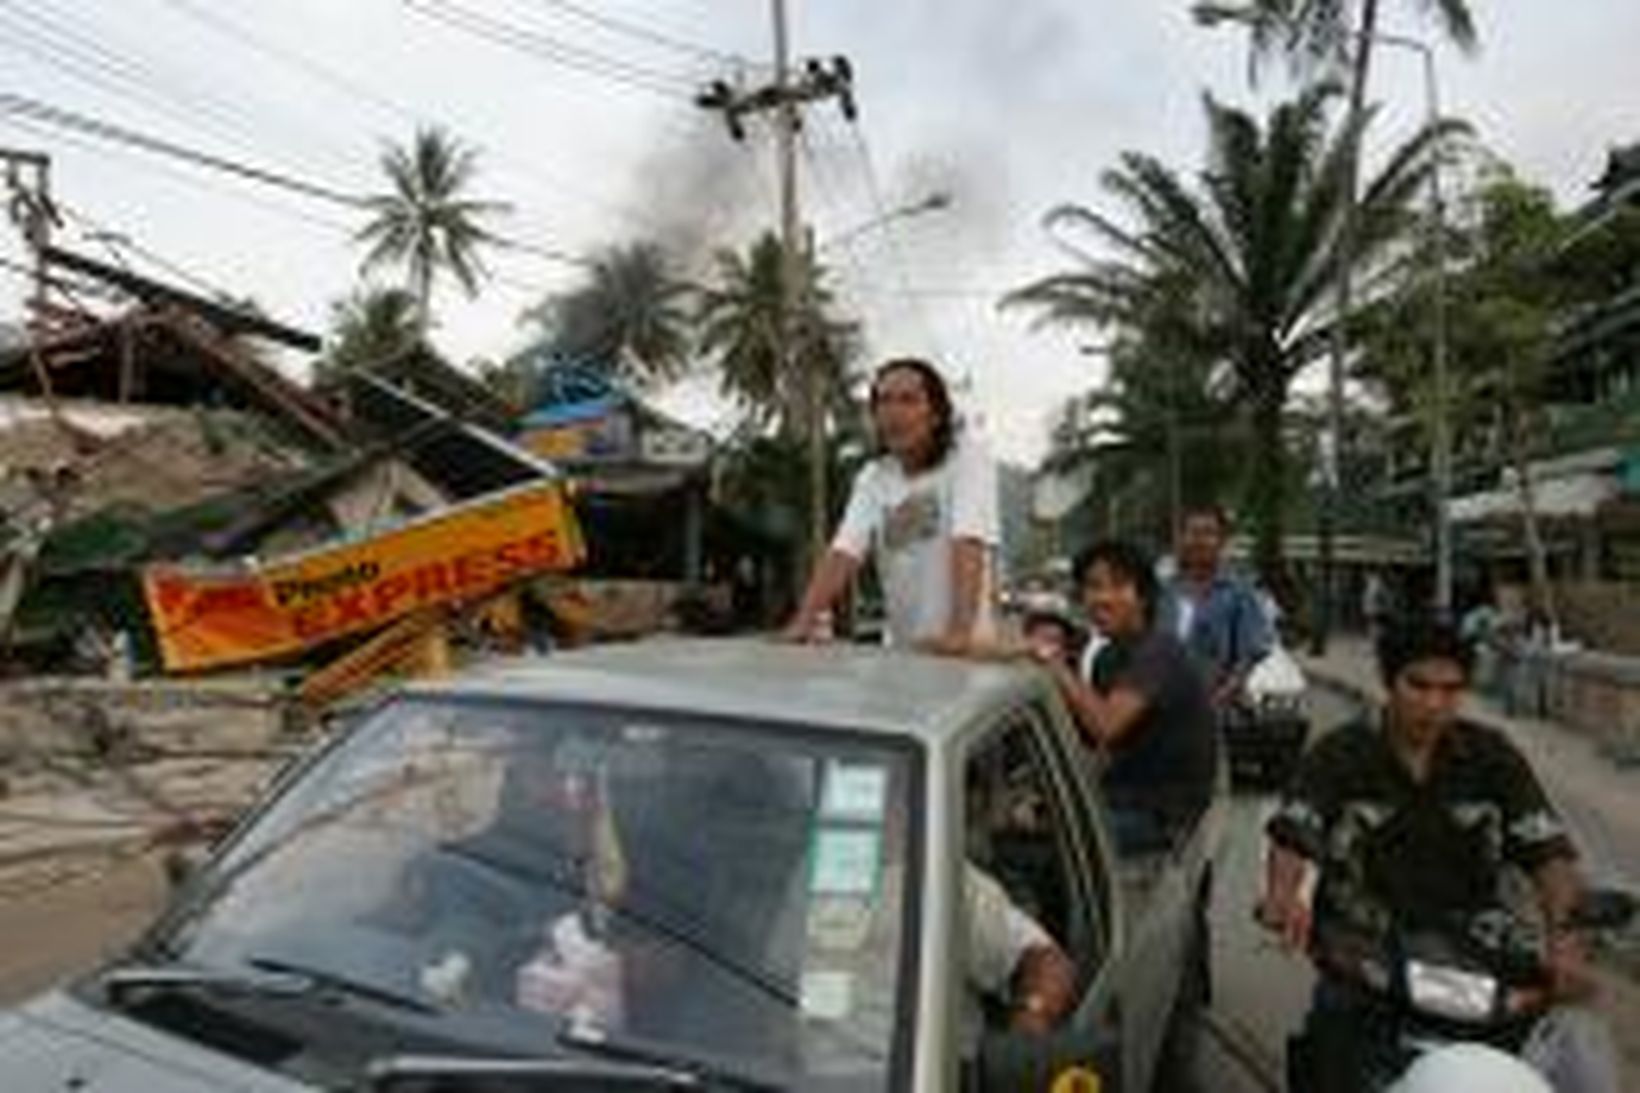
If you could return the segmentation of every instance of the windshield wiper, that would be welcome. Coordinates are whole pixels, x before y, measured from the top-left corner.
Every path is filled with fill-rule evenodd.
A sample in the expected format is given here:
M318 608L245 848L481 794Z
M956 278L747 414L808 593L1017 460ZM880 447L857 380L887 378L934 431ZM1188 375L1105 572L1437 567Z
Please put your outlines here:
M245 962L260 971L305 980L310 993L332 990L351 996L364 998L391 1007L431 1015L443 1013L439 1007L430 1002L348 977L329 970L277 958L253 957Z
M759 1093L780 1093L788 1087L777 1080L752 1074L725 1062L682 1050L672 1044L568 1024L557 1035L561 1043L590 1053L605 1055L613 1059L678 1069L687 1072L709 1087L727 1087Z
M111 1004L122 1007L129 996L138 993L197 992L223 997L244 997L289 999L312 998L330 991L363 998L396 1008L437 1015L441 1011L430 1003L329 972L280 960L255 958L246 962L255 971L250 973L180 964L136 965L117 968L100 977L99 983Z
M135 965L116 968L102 975L98 982L112 1005L121 1006L131 993L153 992L196 991L226 996L299 997L313 993L313 982L299 976L269 972L265 974L245 974L178 964L161 965Z
M537 1084L544 1090L557 1089L564 1081L595 1082L599 1088L614 1090L632 1089L699 1090L703 1084L695 1073L676 1069L626 1063L568 1059L527 1059L445 1056L398 1055L372 1061L367 1070L367 1093L394 1093L401 1088L422 1090L435 1081L440 1089L452 1081L464 1089L485 1089L490 1082L497 1089L516 1090Z

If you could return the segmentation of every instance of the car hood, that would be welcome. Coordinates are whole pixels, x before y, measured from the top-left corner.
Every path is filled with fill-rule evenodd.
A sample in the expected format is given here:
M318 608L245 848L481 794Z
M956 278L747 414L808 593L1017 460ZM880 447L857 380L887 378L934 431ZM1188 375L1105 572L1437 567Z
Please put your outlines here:
M0 1013L0 1090L26 1090L41 1093L258 1093L314 1093L314 1088L247 1064L113 1013L89 1006L63 992L55 990L17 1009Z

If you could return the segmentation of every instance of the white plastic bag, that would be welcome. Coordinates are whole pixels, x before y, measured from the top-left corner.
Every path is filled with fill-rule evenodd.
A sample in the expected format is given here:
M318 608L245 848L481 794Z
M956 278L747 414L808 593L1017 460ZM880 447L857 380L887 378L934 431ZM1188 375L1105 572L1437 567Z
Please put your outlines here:
M546 929L546 946L518 971L516 983L516 1002L522 1009L564 1015L579 1029L619 1029L624 1017L621 995L622 970L619 954L587 933L581 914L576 911L554 920Z

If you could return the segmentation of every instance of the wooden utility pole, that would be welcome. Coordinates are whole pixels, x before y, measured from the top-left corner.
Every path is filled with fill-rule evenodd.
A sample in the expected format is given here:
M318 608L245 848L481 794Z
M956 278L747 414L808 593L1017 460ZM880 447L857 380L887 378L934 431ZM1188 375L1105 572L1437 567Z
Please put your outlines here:
M35 268L34 289L30 305L35 323L43 322L48 306L49 278L45 256L51 242L51 229L59 218L50 196L50 157L40 152L0 148L0 164L4 164L7 193L6 209L10 221L18 227L34 256ZM32 175L31 184L24 181L25 171Z
M0 164L4 164L7 191L6 208L8 217L21 232L34 257L34 283L29 305L30 359L41 394L53 419L61 421L49 374L41 349L50 308L50 279L47 256L51 242L51 229L60 219L50 195L50 159L45 153L0 147ZM32 173L32 186L24 181L24 172Z
M739 89L722 80L714 81L695 99L701 108L722 112L731 138L745 140L745 117L771 111L775 118L777 168L779 177L782 258L781 305L777 350L784 378L801 386L810 471L808 549L810 566L817 564L825 549L828 518L826 467L825 386L821 353L814 369L802 369L810 254L801 225L795 152L802 105L836 97L846 120L854 120L856 113L852 85L852 68L844 57L835 57L827 64L810 58L795 75L792 67L785 0L771 0L774 58L774 83L755 89Z

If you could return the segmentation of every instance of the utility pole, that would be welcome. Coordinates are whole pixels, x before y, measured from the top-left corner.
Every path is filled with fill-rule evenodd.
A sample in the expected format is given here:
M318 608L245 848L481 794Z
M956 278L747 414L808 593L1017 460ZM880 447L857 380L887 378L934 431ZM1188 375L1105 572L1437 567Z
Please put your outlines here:
M778 326L778 354L787 382L799 381L803 398L810 481L808 550L811 568L824 553L828 519L826 480L825 389L822 363L800 375L811 249L805 241L799 207L796 159L796 134L801 123L800 108L808 103L836 97L846 121L857 117L852 84L852 68L844 57L833 57L828 64L810 58L795 75L792 67L785 0L771 0L775 73L774 83L745 91L722 80L714 81L696 97L697 106L722 113L732 139L744 141L746 116L773 112L775 120L777 165L779 177L782 259L781 314Z
M30 302L30 360L41 394L53 419L58 418L59 411L41 349L50 312L50 278L47 259L52 227L62 222L51 197L50 158L45 153L0 147L0 164L4 164L7 192L6 207L8 218L21 232L34 257L34 282ZM32 174L32 185L24 183L24 172Z
M775 86L779 93L776 111L776 148L778 171L782 253L780 340L783 374L796 377L803 361L799 341L805 285L800 284L807 270L799 215L796 170L797 105L789 94L789 38L785 0L771 0L771 18L774 42ZM825 453L821 383L819 375L803 374L807 431L810 499L808 561L811 571L819 562L826 532Z
M34 324L44 323L48 305L49 278L45 256L50 244L52 226L61 222L50 194L50 158L44 153L0 147L0 164L4 164L7 193L6 209L10 221L18 227L34 256L35 278L31 303ZM24 182L25 171L32 176L31 182Z
M1432 229L1436 284L1434 314L1433 361L1436 407L1432 441L1432 467L1434 488L1436 567L1435 607L1440 614L1449 615L1454 607L1454 555L1450 503L1452 491L1452 462L1451 397L1448 358L1448 271L1446 211L1442 174L1446 142L1441 138L1435 146L1430 176ZM1441 107L1434 49L1427 42L1383 34L1382 40L1414 49L1422 57L1425 83L1427 123L1432 128L1440 123Z

